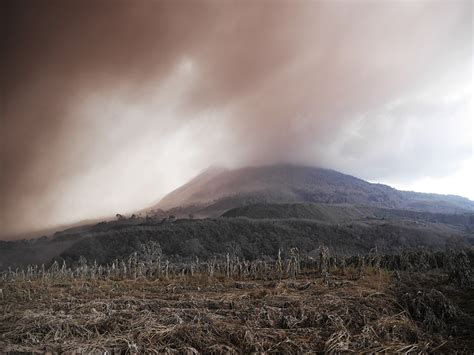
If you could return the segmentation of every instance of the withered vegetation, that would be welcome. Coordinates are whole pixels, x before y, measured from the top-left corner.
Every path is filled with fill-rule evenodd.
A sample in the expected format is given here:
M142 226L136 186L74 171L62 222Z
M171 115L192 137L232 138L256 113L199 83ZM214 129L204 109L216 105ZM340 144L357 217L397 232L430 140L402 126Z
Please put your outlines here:
M313 259L299 253L296 248L280 252L273 260L242 261L231 253L203 261L171 262L162 255L159 244L146 244L127 259L101 266L82 258L74 265L54 263L48 267L36 266L3 272L0 284L0 349L5 352L128 353L234 353L267 352L297 353L306 352L402 352L406 353L451 352L472 352L474 344L469 336L474 330L473 320L472 251L442 252L434 253L424 250L408 251L398 255L379 255L375 249L368 255L342 259L333 256L327 247L320 247L319 258Z

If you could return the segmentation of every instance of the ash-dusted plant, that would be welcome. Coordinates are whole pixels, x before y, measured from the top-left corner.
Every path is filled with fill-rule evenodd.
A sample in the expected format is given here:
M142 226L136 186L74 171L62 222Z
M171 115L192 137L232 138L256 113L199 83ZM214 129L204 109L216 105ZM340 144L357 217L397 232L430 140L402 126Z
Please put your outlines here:
M140 243L138 247L138 255L137 255L140 260L146 263L150 263L159 262L163 254L162 249L158 241L149 240L151 241L143 242L145 243Z
M418 291L404 294L401 298L402 302L414 320L420 322L424 328L434 332L448 330L448 324L461 314L460 310L440 291L435 289L432 289L428 291Z
M452 250L447 256L447 260L446 264L448 273L449 281L451 283L462 289L468 288L472 286L472 267L468 256L465 251L453 252Z
M297 274L301 273L300 272L300 256L298 248L291 248L289 252L290 260L289 258L288 267L288 275L292 278L296 278Z
M329 248L325 246L321 246L319 249L319 270L323 279L323 283L327 285L329 285L330 281L330 257Z

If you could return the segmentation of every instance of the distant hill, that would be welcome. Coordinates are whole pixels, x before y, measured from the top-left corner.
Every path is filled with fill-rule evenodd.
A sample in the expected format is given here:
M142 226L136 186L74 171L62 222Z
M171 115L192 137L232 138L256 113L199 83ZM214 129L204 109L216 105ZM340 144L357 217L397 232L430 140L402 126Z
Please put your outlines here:
M286 251L293 247L297 247L304 253L315 253L319 245L327 245L337 254L351 255L359 253L366 253L375 246L382 252L394 252L403 248L428 247L435 249L442 249L446 247L467 246L474 241L464 233L445 224L417 223L410 221L371 220L340 223L327 223L314 220L300 219L259 219L237 218L219 218L194 220L186 219L170 222L145 222L139 225L124 225L96 231L87 238L82 238L62 251L58 256L72 262L77 261L81 255L90 260L96 260L100 263L110 262L116 258L126 257L136 250L139 243L149 240L154 240L159 242L166 256L172 258L190 258L197 257L205 259L219 254L223 255L227 252L234 252L247 259L255 259L266 255L273 257L277 254L279 248Z
M368 218L375 218L375 213L376 209L371 207L348 205L307 203L296 203L286 204L283 203L279 204L257 204L238 207L227 211L222 216L227 218L244 217L255 219L310 219L327 222L335 223L339 222L359 220Z
M159 208L165 210L170 210L177 215L185 215L189 212L201 217L218 216L230 209L237 207L261 203L298 203L307 202L333 204L342 204L363 205L376 207L442 213L462 213L474 211L474 202L462 197L450 195L427 194L423 193L400 191L386 185L370 183L355 177L332 170L312 167L289 165L273 165L275 166L251 167L232 170L213 168L207 170L186 184L167 195L154 208Z
M446 224L459 227L463 230L474 230L474 213L451 214L445 213L436 213L402 209L394 209L343 204L298 203L286 204L282 203L280 204L257 204L238 207L227 211L222 216L227 218L244 217L255 219L312 219L327 222L336 223L341 222L374 219L389 220L406 219L425 222Z
M77 262L80 256L102 263L109 263L118 258L126 257L135 251L140 243L149 240L154 240L159 242L167 258L176 259L198 257L204 259L231 251L248 260L264 256L276 256L278 249L287 250L292 247L297 247L304 253L315 253L319 245L326 245L339 254L349 255L366 253L375 246L382 252L387 253L396 252L404 248L426 247L439 250L448 247L466 247L474 245L474 234L459 226L383 215L377 216L376 208L371 213L365 213L364 207L338 206L299 206L292 206L287 209L284 205L268 205L269 209L261 209L262 213L273 213L277 211L279 219L255 214L261 206L250 206L228 212L228 217L197 219L162 220L150 218L138 218L131 220L105 222L92 226L56 233L54 237L25 241L0 242L0 270L10 266L15 267L32 263L50 263L53 258L63 259L70 263ZM242 212L251 213L255 218L246 218ZM281 214L286 210L291 212ZM296 217L292 211L297 211Z

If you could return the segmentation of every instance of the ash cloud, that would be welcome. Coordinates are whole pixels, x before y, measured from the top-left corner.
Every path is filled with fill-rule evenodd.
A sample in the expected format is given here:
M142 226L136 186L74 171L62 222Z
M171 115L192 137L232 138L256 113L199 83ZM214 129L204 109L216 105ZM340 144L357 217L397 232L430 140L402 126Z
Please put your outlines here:
M2 100L1 199L2 235L6 237L44 227L144 208L209 165L235 166L292 162L335 168L374 181L408 181L422 177L445 176L472 160L472 1L354 2L301 2L141 1L17 1L5 2L1 71Z

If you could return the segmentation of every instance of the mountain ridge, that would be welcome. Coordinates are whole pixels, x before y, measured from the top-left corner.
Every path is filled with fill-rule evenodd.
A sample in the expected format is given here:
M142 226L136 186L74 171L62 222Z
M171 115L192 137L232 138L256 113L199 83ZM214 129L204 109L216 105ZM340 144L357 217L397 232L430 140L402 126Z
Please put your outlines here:
M289 164L279 164L275 165L248 167L236 169L215 168L208 169L177 189L168 194L152 207L167 210L180 214L192 213L205 217L216 216L223 213L228 209L256 203L296 203L301 202L324 203L346 203L388 208L406 209L437 213L461 213L474 211L474 202L464 197L455 195L446 195L398 190L390 186L378 183L371 183L359 178L330 169Z

